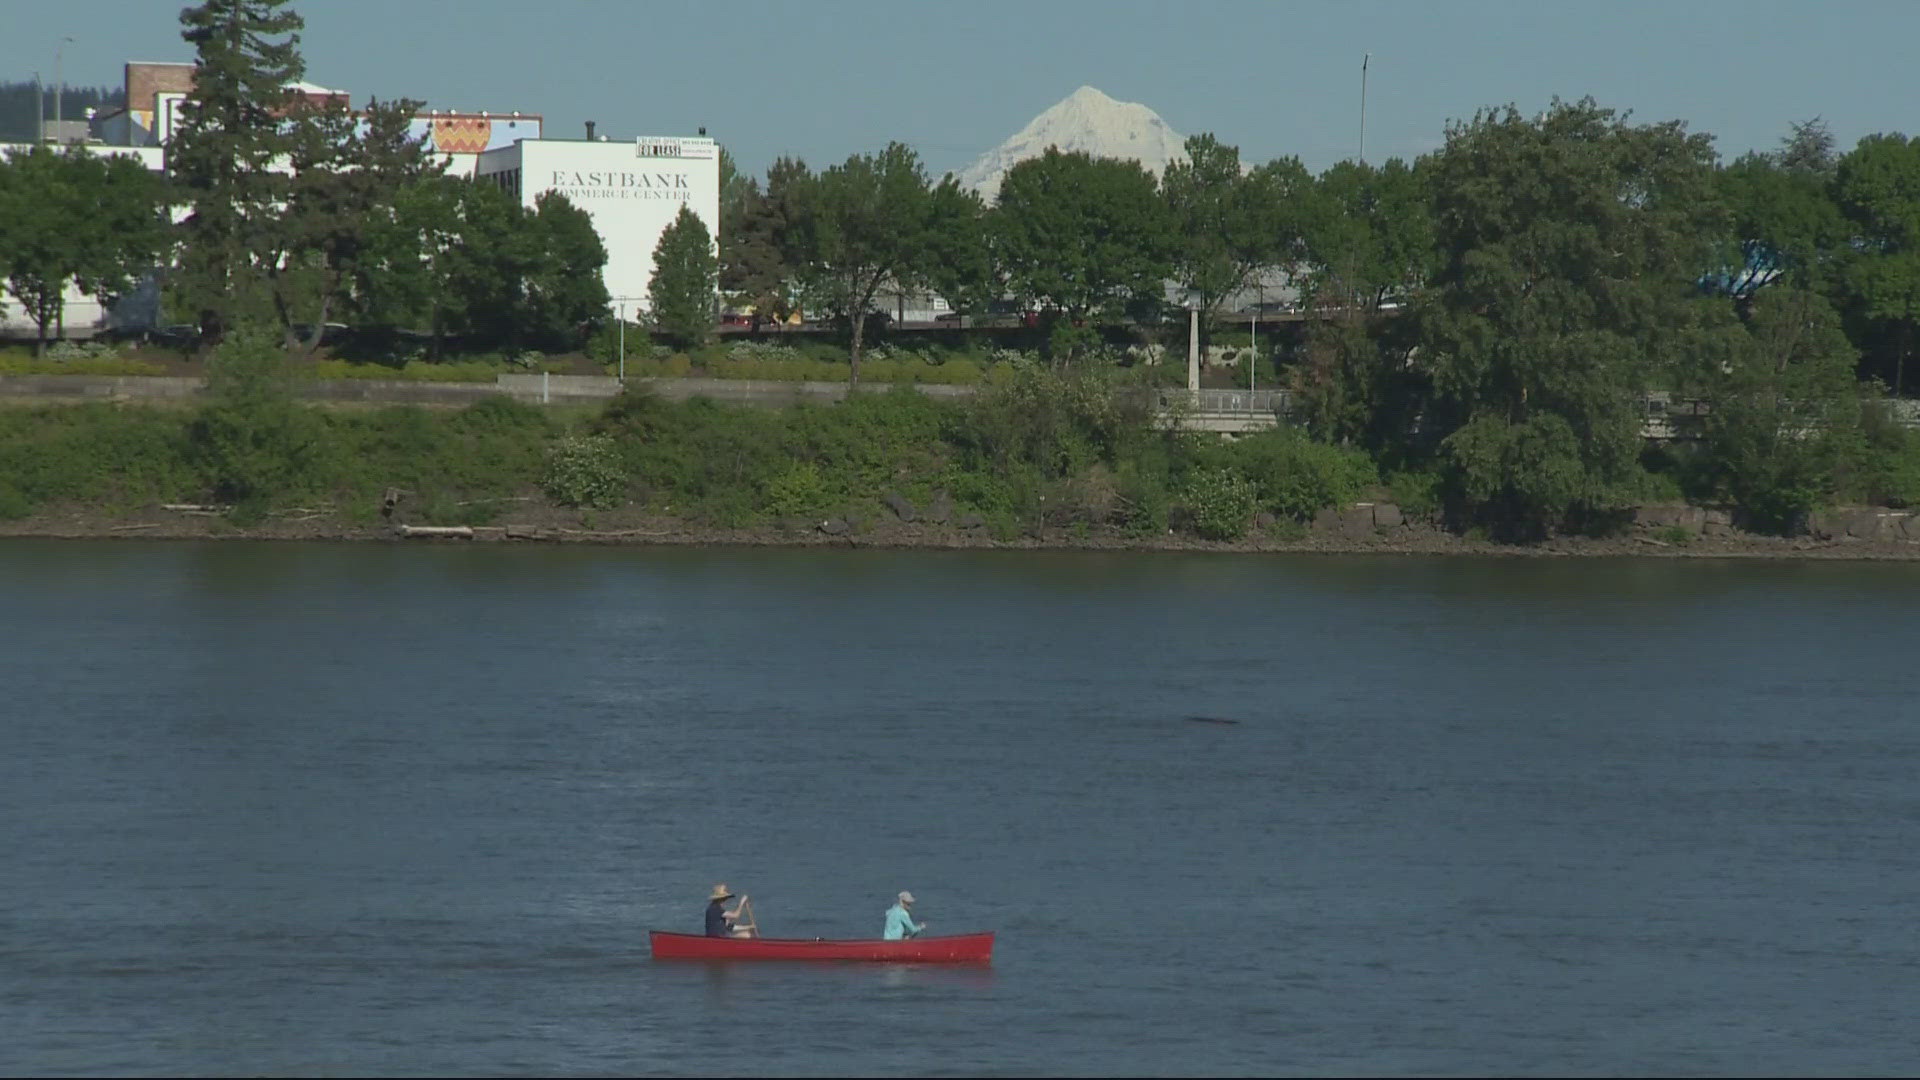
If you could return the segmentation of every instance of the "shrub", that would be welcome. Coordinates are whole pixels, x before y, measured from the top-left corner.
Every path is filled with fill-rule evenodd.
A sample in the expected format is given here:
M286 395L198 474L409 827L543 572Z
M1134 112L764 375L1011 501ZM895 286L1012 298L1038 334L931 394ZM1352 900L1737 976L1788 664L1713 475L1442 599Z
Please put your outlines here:
M0 483L0 520L20 520L30 515L33 509L31 502L15 487L7 483Z
M211 496L218 501L250 505L265 505L314 490L324 482L328 444L325 417L289 399L221 399L202 408L189 426L189 441Z
M544 429L549 423L547 415L538 407L501 394L485 397L461 410L455 415L459 424L477 432L501 433Z
M1183 495L1188 517L1195 532L1203 538L1218 540L1236 540L1245 536L1251 524L1258 495L1258 486L1232 470L1223 468L1209 468L1198 471L1191 479Z
M1171 521L1174 500L1163 472L1152 471L1138 461L1123 461L1116 472L1116 492L1117 516L1121 525L1129 534L1139 537L1163 535L1167 532Z
M541 487L554 502L567 507L608 509L619 505L628 481L621 468L617 448L612 438L603 435L565 436L549 450L546 469L540 481Z
M1247 437L1231 445L1228 457L1240 472L1255 485L1259 504L1277 515L1304 521L1312 518L1320 509L1355 499L1378 480L1373 462L1364 453L1315 442L1292 428L1282 428Z
M767 513L775 517L811 517L823 513L828 507L832 494L817 465L810 460L794 464L764 485L764 503Z
M1426 518L1436 513L1442 506L1443 478L1436 473L1425 471L1398 471L1388 477L1386 483L1390 498L1410 518Z
M46 352L46 358L53 361L60 362L79 360L109 360L118 358L123 350L119 345L104 341L87 341L59 340L49 346Z
M331 380L376 380L418 382L493 382L505 368L501 363L482 360L455 362L408 361L398 366L329 359L317 361L314 366L315 378Z
M589 358L600 362L615 364L619 363L623 342L626 362L630 366L637 360L650 354L652 342L646 328L639 323L626 322L623 335L619 320L608 320L589 337L584 351Z

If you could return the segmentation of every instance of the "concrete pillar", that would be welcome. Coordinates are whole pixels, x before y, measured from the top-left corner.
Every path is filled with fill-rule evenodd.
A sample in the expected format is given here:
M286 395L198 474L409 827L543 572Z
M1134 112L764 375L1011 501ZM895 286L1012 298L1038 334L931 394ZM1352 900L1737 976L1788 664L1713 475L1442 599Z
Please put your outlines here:
M1187 383L1189 391L1197 391L1199 387L1199 358L1200 354L1198 316L1198 308L1190 308L1189 343L1187 374Z

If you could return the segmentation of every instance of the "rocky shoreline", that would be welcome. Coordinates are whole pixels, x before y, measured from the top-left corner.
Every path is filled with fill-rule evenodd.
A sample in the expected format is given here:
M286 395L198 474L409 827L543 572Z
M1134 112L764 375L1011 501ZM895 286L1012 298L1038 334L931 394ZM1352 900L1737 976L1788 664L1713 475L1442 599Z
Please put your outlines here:
M1113 529L1049 528L1037 535L997 540L975 521L931 522L896 513L871 522L790 521L770 526L732 529L693 524L674 517L636 510L582 512L534 505L517 508L493 524L469 526L429 525L398 520L358 523L326 510L284 511L256 524L234 524L218 508L152 506L121 512L95 508L73 508L0 523L0 538L296 541L423 543L505 543L866 548L870 549L1152 551L1290 554L1451 555L1509 557L1641 557L1920 561L1920 518L1911 512L1855 508L1817 514L1807 535L1787 538L1742 532L1721 512L1691 507L1643 507L1628 532L1610 537L1559 537L1531 545L1502 544L1457 534L1411 518L1389 504L1360 503L1323 512L1302 536L1285 537L1261 530L1241 541L1219 542L1178 535L1143 537Z

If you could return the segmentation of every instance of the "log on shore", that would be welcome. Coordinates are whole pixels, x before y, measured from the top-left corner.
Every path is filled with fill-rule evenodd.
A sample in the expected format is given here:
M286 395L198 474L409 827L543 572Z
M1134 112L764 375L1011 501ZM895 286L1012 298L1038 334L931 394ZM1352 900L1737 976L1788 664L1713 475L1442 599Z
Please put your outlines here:
M473 538L475 534L471 526L415 526L402 524L396 527L397 534L402 537L440 537Z

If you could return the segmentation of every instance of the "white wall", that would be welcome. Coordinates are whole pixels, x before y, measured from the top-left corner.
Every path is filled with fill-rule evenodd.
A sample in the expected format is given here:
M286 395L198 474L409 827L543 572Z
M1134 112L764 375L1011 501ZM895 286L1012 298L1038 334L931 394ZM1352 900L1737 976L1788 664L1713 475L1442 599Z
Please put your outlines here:
M477 172L482 176L513 167L521 168L522 203L531 209L540 194L554 190L588 213L609 254L603 277L611 298L635 298L625 305L629 312L643 307L653 269L653 252L661 234L685 205L701 218L717 242L719 222L719 148L711 138L646 137L632 142L569 140L522 140L516 144L517 155L492 150L481 157Z

